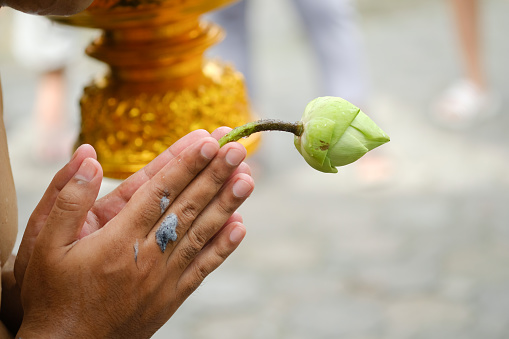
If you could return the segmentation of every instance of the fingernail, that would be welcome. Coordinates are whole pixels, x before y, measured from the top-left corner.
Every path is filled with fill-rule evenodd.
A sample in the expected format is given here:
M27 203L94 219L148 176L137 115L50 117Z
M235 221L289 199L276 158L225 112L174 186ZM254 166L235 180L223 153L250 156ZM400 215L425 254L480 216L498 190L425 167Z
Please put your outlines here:
M240 164L244 158L244 153L241 151L237 149L231 149L227 152L226 157L226 162L232 166L236 166Z
M215 155L217 151L217 146L210 142L209 142L205 144L204 144L201 149L201 153L204 157L208 159L212 159Z
M231 231L230 236L230 241L235 244L240 243L240 241L244 238L245 234L245 233L244 229L238 226Z
M237 181L236 181L233 186L233 193L236 197L240 198L244 197L249 193L252 188L250 184L246 181L241 179Z
M97 172L97 168L89 161L86 161L89 159L85 159L82 163L75 176L75 179L85 182L90 182L95 176Z

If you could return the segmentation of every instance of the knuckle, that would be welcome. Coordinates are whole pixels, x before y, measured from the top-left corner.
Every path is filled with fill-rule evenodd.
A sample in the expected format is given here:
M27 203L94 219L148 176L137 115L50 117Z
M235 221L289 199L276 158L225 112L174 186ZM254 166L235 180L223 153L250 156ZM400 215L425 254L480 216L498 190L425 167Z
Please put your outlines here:
M217 204L217 209L219 213L226 216L230 216L235 212L238 207L238 204L228 200L219 199L218 203Z
M180 260L178 260L180 268L181 269L185 269L189 264L197 255L201 249L201 248L196 247L193 245L187 245L189 246L185 246L179 250L179 256Z
M137 206L136 209L144 213L137 213L136 219L143 225L154 223L154 217L162 215L161 206L161 200L163 196L167 196L169 195L168 191L164 188L162 184L153 182L145 193L138 191L140 195L133 195L130 201Z
M205 266L201 265L194 265L194 272L197 282L197 286L199 286L204 279L210 274L210 272Z
M160 206L159 202L153 203L151 199L145 201L141 201L138 206L135 207L138 212L135 217L131 218L131 223L134 227L139 228L144 228L149 225L153 226L157 220L160 215Z
M154 223L154 218L150 215L155 213L155 211L152 213L148 213L146 212L137 214L136 218L132 218L131 224L134 229L139 230L145 229L148 225L153 225ZM147 212L150 207L148 204L141 209Z
M214 251L215 255L220 259L220 263L224 262L232 252L229 248L221 246L217 246Z
M204 279L198 280L196 280L196 279L191 282L185 284L185 286L181 287L180 299L184 300L196 290L201 284L203 280Z
M209 238L194 227L193 227L188 230L187 234L189 241L194 248L198 248L201 249L205 245Z
M158 200L163 196L168 196L169 194L169 192L167 188L162 183L158 182L153 186L153 193L155 194L155 198Z
M196 176L201 169L196 159L189 155L185 156L183 155L179 155L177 162L180 166L186 173L186 175L193 177Z
M224 184L225 180L225 178L220 171L210 170L212 171L208 171L209 173L208 172L209 179L215 187L220 187Z
M157 182L152 185L151 194L152 192L151 197L152 201L155 205L159 205L160 202L162 197L164 196L168 197L169 196L169 192L167 188L161 183Z
M68 191L61 191L58 195L55 201L55 206L58 210L71 212L75 212L81 210L82 206L81 202L79 198L75 193Z
M138 214L138 218L134 222L135 225L139 227L144 227L145 225L149 225L154 224L154 219L151 214L155 214L156 210L156 209L153 204L145 203L144 203L140 209L140 210L145 212L143 212Z
M176 209L180 211L180 221L185 224L191 224L194 220L196 217L198 213L198 207L195 202L192 201L187 199L179 199L178 204L178 209Z

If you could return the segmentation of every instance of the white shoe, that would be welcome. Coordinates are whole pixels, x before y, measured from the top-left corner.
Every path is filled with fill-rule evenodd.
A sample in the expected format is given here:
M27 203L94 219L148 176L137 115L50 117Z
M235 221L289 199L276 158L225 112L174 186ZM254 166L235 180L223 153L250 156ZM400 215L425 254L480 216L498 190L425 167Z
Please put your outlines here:
M501 101L499 96L493 93L484 91L478 88L475 84L468 80L463 80L456 83L444 92L443 94L432 107L432 116L435 122L440 125L452 129L465 129L496 115L499 110Z

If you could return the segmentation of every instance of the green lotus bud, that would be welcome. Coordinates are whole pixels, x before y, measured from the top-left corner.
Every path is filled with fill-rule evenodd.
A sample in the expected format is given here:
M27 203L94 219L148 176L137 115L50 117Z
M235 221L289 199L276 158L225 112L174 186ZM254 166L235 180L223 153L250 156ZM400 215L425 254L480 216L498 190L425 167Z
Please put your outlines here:
M343 166L356 161L369 151L389 141L389 137L365 114L357 107L343 99L335 97L320 97L310 102L306 107L301 121L290 123L271 119L252 122L236 128L219 140L220 146L261 131L272 130L278 130L290 132L295 135L294 144L307 163L317 170L329 173L337 173L336 167Z
M391 140L372 120L357 107L343 99L335 97L319 97L310 102L305 109L301 122L303 126L303 132L300 136L296 135L294 141L295 146L311 167L323 172L334 173L338 171L335 167L347 165L357 160L369 151Z

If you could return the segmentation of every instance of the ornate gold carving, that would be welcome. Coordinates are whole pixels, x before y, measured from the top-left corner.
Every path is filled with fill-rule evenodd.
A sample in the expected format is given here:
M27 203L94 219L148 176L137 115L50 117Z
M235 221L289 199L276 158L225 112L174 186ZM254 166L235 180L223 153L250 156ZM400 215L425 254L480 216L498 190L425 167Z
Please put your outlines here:
M53 19L67 24L79 26L102 28L104 33L87 48L87 54L108 64L111 70L108 75L86 87L81 102L82 123L78 144L89 143L95 147L106 176L124 178L141 168L178 139L193 130L201 128L211 131L221 126L235 127L253 120L242 75L231 67L216 60L204 61L203 54L207 48L221 40L224 32L216 25L200 21L198 15L232 1L228 0L96 0L88 10L75 16ZM242 141L250 152L254 150L260 138L256 135Z

